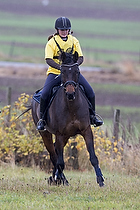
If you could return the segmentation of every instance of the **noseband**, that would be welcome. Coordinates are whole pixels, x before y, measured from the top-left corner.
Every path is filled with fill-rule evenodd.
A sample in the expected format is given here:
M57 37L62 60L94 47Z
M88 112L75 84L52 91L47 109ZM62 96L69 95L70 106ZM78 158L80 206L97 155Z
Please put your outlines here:
M65 82L63 86L64 86L65 89L68 85L72 85L75 89L77 87L77 83L73 81L69 81Z
M67 97L69 101L73 101L75 98L75 94L78 83L77 83L73 81L68 81L63 85L64 87L64 89Z

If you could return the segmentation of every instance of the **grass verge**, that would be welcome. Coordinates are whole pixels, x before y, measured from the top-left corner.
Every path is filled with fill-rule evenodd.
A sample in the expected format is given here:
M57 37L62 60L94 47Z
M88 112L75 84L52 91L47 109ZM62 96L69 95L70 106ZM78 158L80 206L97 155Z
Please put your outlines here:
M122 174L104 172L106 186L103 188L101 188L97 185L94 172L84 171L86 172L72 171L65 171L65 175L66 175L70 183L70 187L62 186L48 186L47 181L49 175L42 171L40 171L36 168L27 168L3 166L4 167L0 167L0 181L1 185L0 192L0 197L1 203L0 208L1 210L26 209L48 209L52 210L63 209L75 209L79 210L86 209L117 209L115 210L124 209L139 209L140 191L140 179L135 176L127 176L122 173Z

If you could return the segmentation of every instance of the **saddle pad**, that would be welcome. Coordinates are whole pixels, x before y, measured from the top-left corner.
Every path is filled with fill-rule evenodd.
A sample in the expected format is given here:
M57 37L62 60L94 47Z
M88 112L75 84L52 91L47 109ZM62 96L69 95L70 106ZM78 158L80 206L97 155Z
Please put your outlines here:
M33 99L40 104L40 99L42 91L43 90L39 90L35 92L33 96Z
M40 100L42 92L42 88L41 90L38 90L34 93L33 98L36 102L40 104ZM54 87L53 87L51 95L51 98L49 104L50 105L53 99L56 94L58 89L59 89L60 86L56 86Z

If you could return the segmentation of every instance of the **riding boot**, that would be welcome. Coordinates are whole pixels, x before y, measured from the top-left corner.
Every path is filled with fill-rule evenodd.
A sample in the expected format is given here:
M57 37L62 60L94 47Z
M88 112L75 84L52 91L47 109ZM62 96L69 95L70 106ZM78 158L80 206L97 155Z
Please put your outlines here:
M37 124L37 130L42 131L46 130L45 129L46 121L44 120L45 116L46 108L46 101L42 99L42 96L40 99L40 119Z
M94 124L94 127L97 127L102 125L103 123L104 122L100 120L96 117L95 106L95 97L93 97L92 99L91 97L90 103L91 101L92 108L90 108L90 122L93 126Z

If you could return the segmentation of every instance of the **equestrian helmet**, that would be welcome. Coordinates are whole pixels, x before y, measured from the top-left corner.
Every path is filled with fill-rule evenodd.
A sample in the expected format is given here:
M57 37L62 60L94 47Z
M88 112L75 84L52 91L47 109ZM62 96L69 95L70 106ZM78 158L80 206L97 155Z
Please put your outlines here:
M65 17L59 17L55 22L55 29L59 30L57 29L64 30L70 30L71 28L71 23L69 19Z

